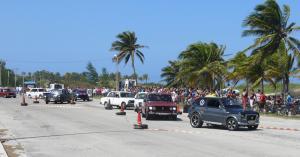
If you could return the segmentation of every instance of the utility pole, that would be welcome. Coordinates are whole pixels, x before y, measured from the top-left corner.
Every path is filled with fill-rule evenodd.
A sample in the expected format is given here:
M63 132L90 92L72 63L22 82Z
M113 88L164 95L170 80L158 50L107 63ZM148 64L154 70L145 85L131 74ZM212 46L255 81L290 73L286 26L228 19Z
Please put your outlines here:
M16 68L14 73L15 79L15 87L17 87L17 73L18 69Z
M10 79L9 81L10 77L9 79L10 75L10 70L8 70L8 76L7 83L7 87L9 87Z

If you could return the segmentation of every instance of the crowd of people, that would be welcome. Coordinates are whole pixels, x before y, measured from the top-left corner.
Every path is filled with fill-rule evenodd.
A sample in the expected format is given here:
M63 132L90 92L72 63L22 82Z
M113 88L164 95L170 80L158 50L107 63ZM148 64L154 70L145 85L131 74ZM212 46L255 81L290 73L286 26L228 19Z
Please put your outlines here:
M215 90L196 88L175 88L153 87L136 87L138 86L127 89L121 89L127 91L134 93L143 92L167 93L171 94L174 102L182 103L187 104L193 100L202 97L226 97L241 100L241 103L244 110L249 109L255 109L261 112L267 112L272 109L277 108L285 104L290 109L292 105L295 101L289 92L287 95L279 94L281 95L267 95L259 89L256 93L254 90L249 90L245 89L241 92L232 88L220 89ZM95 91L94 93L103 94L108 93L110 90L106 88L97 89L98 92Z

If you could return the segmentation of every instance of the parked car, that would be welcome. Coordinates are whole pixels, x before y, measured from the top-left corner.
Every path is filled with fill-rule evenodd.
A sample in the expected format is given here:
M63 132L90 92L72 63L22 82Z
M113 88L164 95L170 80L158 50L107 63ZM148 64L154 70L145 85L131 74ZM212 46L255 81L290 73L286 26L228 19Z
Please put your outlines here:
M144 100L148 92L139 92L135 95L134 99L135 97L134 106L134 107L136 111L141 109L141 108L144 104Z
M144 117L148 120L157 116L168 116L174 120L177 120L177 110L176 103L172 101L172 98L170 94L169 94L149 93L145 95L144 103L141 107L142 115Z
M72 94L71 93L70 94L68 90L64 89L54 89L56 90L52 90L47 94L45 96L45 101L47 105L50 102L54 102L55 104L59 102L59 103L63 103L65 102L70 103L72 98Z
M219 125L227 127L230 130L237 130L241 126L248 127L249 130L254 130L258 128L259 122L259 113L252 111L248 110L244 111L240 101L236 99L228 98L206 97L197 99L193 102L191 107L190 107L188 116L190 120L190 125L195 128L202 127L203 123L214 125Z
M0 97L11 98L11 97L16 98L16 90L11 88L0 88Z
M43 98L43 96L46 91L44 88L31 88L27 93L26 91L26 96L30 98L33 98L38 97L39 98Z
M100 100L100 104L103 104L106 108L109 103L112 107L113 106L120 108L122 104L123 106L124 104L125 108L133 108L134 106L134 95L132 93L123 91L111 91L113 92L109 92L106 97L102 97Z
M84 101L89 101L90 100L88 95L87 90L83 89L75 89L73 92L75 98L73 98L77 101L79 99L80 99Z

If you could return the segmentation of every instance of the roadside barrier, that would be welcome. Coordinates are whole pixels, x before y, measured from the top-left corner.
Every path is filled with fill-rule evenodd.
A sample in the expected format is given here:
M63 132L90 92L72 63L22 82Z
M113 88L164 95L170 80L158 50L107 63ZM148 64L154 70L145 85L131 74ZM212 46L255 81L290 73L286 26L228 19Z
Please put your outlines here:
M25 95L23 93L22 98L21 106L28 106L28 105L25 100Z
M124 110L124 103L122 103L120 109L120 111L115 113L117 114L115 115L126 115L126 112Z
M146 124L142 124L141 115L140 111L138 111L137 120L137 124L135 124L133 125L134 129L148 129L148 125Z
M37 96L36 94L35 99L33 102L34 103L39 103Z

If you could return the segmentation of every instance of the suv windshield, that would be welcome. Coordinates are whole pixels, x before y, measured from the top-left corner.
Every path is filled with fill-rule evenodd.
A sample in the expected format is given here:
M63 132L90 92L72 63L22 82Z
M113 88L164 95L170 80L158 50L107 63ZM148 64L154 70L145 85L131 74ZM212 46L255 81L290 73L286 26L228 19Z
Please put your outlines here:
M172 102L172 99L170 95L162 95L154 94L150 94L148 98L149 98L149 101L161 101Z
M126 97L133 98L135 96L131 93L120 93L121 98L122 97Z
M222 102L225 108L242 108L242 104L241 101L237 100L239 99L235 99L225 98L227 99L222 99Z

